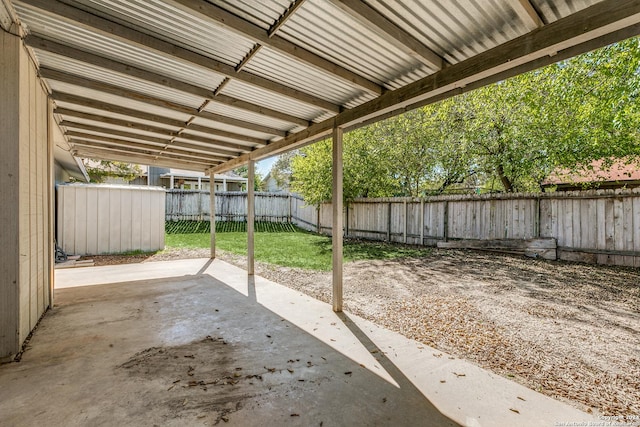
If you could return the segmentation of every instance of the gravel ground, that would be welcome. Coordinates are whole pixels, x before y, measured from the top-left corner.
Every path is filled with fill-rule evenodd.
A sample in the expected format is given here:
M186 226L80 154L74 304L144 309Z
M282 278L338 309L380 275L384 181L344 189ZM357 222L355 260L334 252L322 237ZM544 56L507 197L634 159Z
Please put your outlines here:
M435 348L469 360L496 373L513 379L528 387L558 399L566 401L583 410L605 415L640 415L640 270L636 269L536 260L514 256L455 250L434 250L430 257L416 259L362 261L345 264L344 291L345 309ZM257 262L256 274L329 303L331 296L331 273L281 267ZM155 256L92 256L97 265L199 257L208 257L208 249L168 251ZM246 257L221 252L219 258L241 267L245 267Z

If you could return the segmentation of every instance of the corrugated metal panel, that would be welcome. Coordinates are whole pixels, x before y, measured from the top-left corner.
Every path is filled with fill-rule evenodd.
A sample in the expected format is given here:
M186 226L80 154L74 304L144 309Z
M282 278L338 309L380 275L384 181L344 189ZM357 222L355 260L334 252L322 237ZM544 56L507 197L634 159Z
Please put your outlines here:
M62 108L66 108L78 111L96 115L108 118L112 118L131 123L138 123L158 127L172 131L178 131L179 128L151 121L141 119L121 114L114 113L102 110L76 105L72 103L56 101L57 105Z
M66 253L80 255L115 254L138 250L148 252L164 249L165 190L153 187L95 185L64 185L57 187L58 214L57 229L58 243Z
M514 38L526 32L526 27L516 20L516 16L509 4L511 0L461 0L446 2L431 0L372 0L370 4L398 26L406 30L428 47L451 63L455 63L496 46L498 44Z
M54 81L50 81L50 86L54 91L74 95L80 96L97 101L111 104L118 105L148 113L177 120L187 120L191 117L190 115L161 107L147 104L137 100L90 89L62 82Z
M271 127L285 131L290 131L294 126L290 123L280 120L268 117L255 113L230 106L218 103L214 101L209 103L205 108L206 111L242 120L265 126Z
M264 133L245 129L220 123L215 121L210 120L201 118L195 118L192 123L226 131L233 132L242 134L251 137L259 138L264 140L268 140L273 137L271 134Z
M211 144L195 141L193 141L178 137L174 140L177 142L182 142L202 147L206 152L206 149L215 150L216 146L215 144ZM237 152L246 152L251 151L252 146L248 145L243 149L238 149ZM235 150L223 147L217 147L226 151L233 151ZM235 144L238 141L234 141Z
M352 108L375 97L375 95L356 89L349 83L309 65L304 64L274 50L263 46L259 51L244 68L247 71L260 75L277 82L340 105Z
M79 76L115 85L136 92L189 106L193 108L199 108L203 103L205 99L199 97L129 76L114 72L79 61L74 60L54 54L35 49L38 60L41 65L73 75Z
M423 77L433 72L409 54L401 51L396 44L390 42L367 26L343 12L332 4L324 0L307 0L301 8L281 28L279 35L317 54L390 88L398 88L395 82L409 70L416 70L416 74Z
M187 127L182 134L198 136L218 141L227 142L239 145L245 145L248 149L256 145L255 143L251 142L244 141L232 138L225 137L223 136L213 135L209 133L204 132L196 131Z
M550 23L590 6L600 2L600 0L530 0L538 12L545 23Z
M55 91L80 96L93 100L121 106L147 113L178 120L187 121L192 115L183 113L157 106L151 105L145 103L131 98L127 98L111 94L61 82L51 81L49 86Z
M108 124L91 120L79 118L74 118L62 116L63 118L67 118L75 123L83 124L93 126L99 127L107 129L119 131L123 131L128 133L132 133L143 136L148 136L162 139L163 135L158 133L139 130L133 130L127 127L120 126ZM107 136L111 136L107 133L95 132L91 132L86 130L77 128L73 126L65 126L69 129L76 129L83 132L92 133L98 135ZM145 142L140 140L136 140L139 142ZM118 136L117 138L123 138Z
M23 21L27 24L30 31L39 34L46 34L46 38L107 58L170 77L182 81L213 90L224 80L224 76L202 67L196 66L144 48L134 46L129 43L86 30L52 16L27 8L19 7Z
M292 2L289 0L272 0L266 1L244 0L211 0L210 2L219 6L266 30L268 30L283 13L288 9Z
M291 98L282 96L266 90L235 80L231 80L220 93L230 96L262 106L282 112L286 113L290 115L310 121L325 113L325 110L318 108Z
M229 65L236 66L253 46L253 42L221 27L215 27L194 15L177 8L162 0L129 0L125 2L118 0L76 0L80 4L108 14L116 21L132 24L159 38L175 43L184 45L191 49L219 60Z

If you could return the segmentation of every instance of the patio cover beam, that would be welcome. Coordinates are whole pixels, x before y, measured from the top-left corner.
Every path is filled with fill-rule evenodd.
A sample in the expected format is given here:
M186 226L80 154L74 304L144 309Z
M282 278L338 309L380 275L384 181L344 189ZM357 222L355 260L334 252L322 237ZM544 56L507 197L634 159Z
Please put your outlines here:
M50 80L69 84L80 87L135 100L154 106L162 107L167 109L224 124L252 131L283 137L287 135L287 132L279 129L229 117L218 114L205 111L201 108L196 108L122 88L118 86L70 74L60 71L45 67L40 67L40 75L44 78Z
M210 188L209 193L210 215L210 258L215 260L216 254L216 231L215 208L215 174L211 172L209 175Z
M386 117L390 117L465 92L602 47L614 42L640 34L640 0L605 0L592 6L459 63L452 65L402 88L388 92L375 99L273 143L213 168L214 172L218 173L229 170L246 163L249 159L257 160L307 145L328 137L336 125L350 130Z
M60 43L48 40L35 35L29 35L24 39L27 45L37 50L42 50L79 61L114 72L138 79L144 80L157 85L191 94L214 102L241 109L257 114L305 127L309 125L308 120L229 96L220 94L214 96L212 90L181 81L170 77L107 58Z
M255 203L255 196L254 192L255 184L255 161L251 160L248 162L247 201L247 264L247 271L249 276L254 276L254 253L255 255L254 246Z
M333 129L332 144L332 209L333 220L332 223L332 302L334 312L341 312L343 307L343 203L343 129L336 127Z
M174 57L209 70L265 90L285 96L330 112L341 112L341 107L328 101L248 72L237 70L232 66L144 33L134 26L125 26L84 11L56 0L22 0L23 2L55 15L80 27L108 37L116 37L130 45L142 46L155 51L167 57Z

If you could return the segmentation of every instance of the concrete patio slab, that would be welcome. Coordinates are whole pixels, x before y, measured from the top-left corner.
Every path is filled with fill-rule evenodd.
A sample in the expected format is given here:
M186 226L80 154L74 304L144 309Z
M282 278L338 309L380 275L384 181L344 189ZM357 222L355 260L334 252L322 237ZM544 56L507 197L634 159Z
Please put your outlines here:
M56 307L44 317L20 363L0 365L0 412L2 425L216 425L310 425L323 426L382 425L553 426L562 423L597 422L592 416L460 360L347 313L338 315L325 303L262 278L248 279L245 271L218 260L201 259L61 270L57 272Z

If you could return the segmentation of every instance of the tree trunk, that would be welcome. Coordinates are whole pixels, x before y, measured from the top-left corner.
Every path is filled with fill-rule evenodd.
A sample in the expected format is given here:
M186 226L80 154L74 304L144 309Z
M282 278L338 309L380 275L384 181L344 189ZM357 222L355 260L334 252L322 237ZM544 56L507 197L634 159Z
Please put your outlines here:
M512 183L509 179L505 174L502 165L498 165L497 170L496 170L501 181L506 192L513 192L513 187Z

